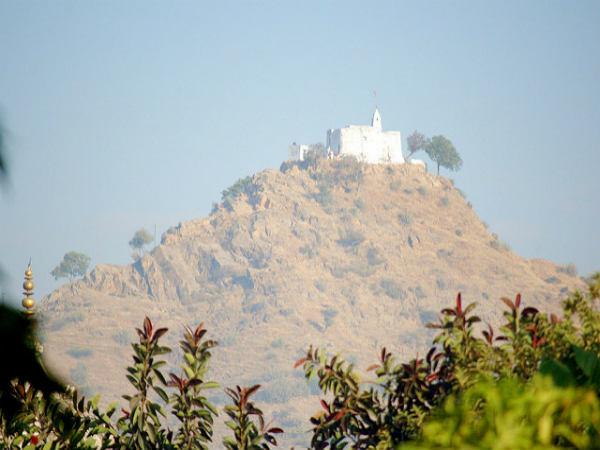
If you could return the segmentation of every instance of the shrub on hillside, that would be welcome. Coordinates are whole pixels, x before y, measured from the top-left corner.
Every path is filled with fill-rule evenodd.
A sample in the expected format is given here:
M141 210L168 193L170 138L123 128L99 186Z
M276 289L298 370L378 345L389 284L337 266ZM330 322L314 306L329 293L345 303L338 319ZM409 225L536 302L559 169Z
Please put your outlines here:
M256 187L253 183L252 177L248 176L243 178L238 179L233 185L223 191L222 190L221 200L223 204L227 209L231 210L233 204L240 196L244 194L249 197L255 193Z
M352 229L348 229L341 232L340 238L336 241L340 246L348 248L353 248L358 246L364 242L365 238L362 232Z
M557 271L568 275L571 276L577 276L578 272L577 267L573 263L558 267Z
M385 294L389 297L393 299L397 299L402 300L406 298L407 296L406 292L398 283L391 279L385 278L380 281L379 285Z
M494 249L500 251L510 251L511 249L508 243L505 242L501 240L500 239L496 233L492 233L492 240L490 240L489 245Z
M354 204L356 207L357 208L362 211L365 207L365 203L363 199L362 198L358 198L354 200Z
M328 207L332 205L333 201L333 197L331 189L329 185L322 183L318 185L318 192L312 196L320 205L324 207Z
M375 248L374 247L370 247L367 251L367 261L370 266L376 266L385 263L385 259L381 256L379 251Z
M391 181L389 186L391 191L396 192L400 190L401 186L401 182L398 180Z
M398 218L401 224L406 226L410 226L411 225L413 220L411 215L407 213L400 213L398 216Z

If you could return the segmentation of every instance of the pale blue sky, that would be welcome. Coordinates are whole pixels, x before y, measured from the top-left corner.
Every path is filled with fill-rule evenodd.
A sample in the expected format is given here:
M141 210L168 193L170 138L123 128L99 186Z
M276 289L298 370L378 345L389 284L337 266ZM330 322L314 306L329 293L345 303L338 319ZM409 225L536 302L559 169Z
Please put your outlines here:
M0 1L0 111L10 135L11 188L0 193L0 261L9 276L6 284L16 294L29 256L33 257L39 297L56 285L48 273L67 250L85 251L95 263L128 263L128 240L139 226L163 231L172 224L207 214L222 190L241 177L265 168L278 168L290 142L323 142L326 128L369 122L374 105L372 93L376 89L384 128L400 130L404 136L416 129L428 134L444 134L454 142L465 162L463 170L454 176L484 221L521 255L576 263L583 275L600 268L600 180L600 1L485 2L303 2L11 1Z

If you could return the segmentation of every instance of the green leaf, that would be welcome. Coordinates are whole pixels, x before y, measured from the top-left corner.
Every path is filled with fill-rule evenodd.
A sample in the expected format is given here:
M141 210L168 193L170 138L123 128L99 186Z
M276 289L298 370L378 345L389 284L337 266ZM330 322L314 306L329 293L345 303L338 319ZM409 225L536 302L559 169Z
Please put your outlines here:
M575 346L573 349L575 360L578 366L587 377L589 383L598 389L600 389L600 358L595 354L593 352L587 351Z
M158 387L153 387L154 390L165 403L168 403L169 399L168 400L168 396L166 393L162 388Z
M539 371L542 374L551 376L556 385L562 387L573 386L577 383L574 375L566 365L556 360L548 358L543 358L540 364Z
M200 384L203 389L212 389L219 388L219 386L218 382L210 381Z

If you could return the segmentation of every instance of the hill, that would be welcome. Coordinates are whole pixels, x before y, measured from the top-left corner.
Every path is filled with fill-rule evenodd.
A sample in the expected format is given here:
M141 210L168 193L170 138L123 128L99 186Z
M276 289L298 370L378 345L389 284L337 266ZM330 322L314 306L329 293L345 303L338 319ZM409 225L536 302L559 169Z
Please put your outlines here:
M213 378L225 385L260 382L264 387L257 397L286 430L299 433L310 425L305 421L317 405L300 371L293 371L292 364L311 344L340 352L363 367L370 364L383 344L405 359L423 351L431 336L423 325L435 319L439 310L451 303L459 290L467 301L478 301L480 316L494 323L500 297L522 292L526 304L554 309L567 291L584 286L581 280L564 268L543 260L527 260L515 254L490 232L452 182L411 165L364 165L351 160L324 161L314 164L284 164L280 171L268 170L239 181L224 193L224 202L216 207L209 217L182 223L164 233L161 244L130 266L99 265L82 280L61 287L43 300L41 308L45 323L45 354L51 365L68 378L111 399L128 390L125 374L134 327L147 315L157 324L171 328L167 341L175 345L183 325L203 322L220 345L213 357Z

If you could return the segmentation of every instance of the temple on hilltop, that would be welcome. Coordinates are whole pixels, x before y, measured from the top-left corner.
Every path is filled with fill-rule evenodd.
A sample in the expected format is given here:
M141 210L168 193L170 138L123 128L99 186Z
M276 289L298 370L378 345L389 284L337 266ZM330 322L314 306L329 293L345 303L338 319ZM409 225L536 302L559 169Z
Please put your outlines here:
M370 125L351 125L341 128L327 130L325 147L313 148L318 152L323 152L322 156L333 158L349 155L356 157L359 161L372 164L399 163L405 163L401 149L401 133L397 131L383 131L381 116L379 111L376 107ZM295 143L289 147L289 160L303 160L307 152L314 147Z

